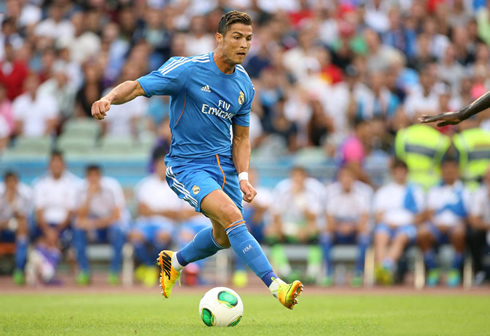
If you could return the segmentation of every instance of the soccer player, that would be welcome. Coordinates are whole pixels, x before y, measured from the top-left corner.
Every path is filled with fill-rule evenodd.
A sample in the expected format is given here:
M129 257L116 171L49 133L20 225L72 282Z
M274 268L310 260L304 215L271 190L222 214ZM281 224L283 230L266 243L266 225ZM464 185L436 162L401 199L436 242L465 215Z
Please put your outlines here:
M164 297L170 297L172 289L182 270L189 263L206 258L230 246L269 288L271 292L285 307L292 309L303 289L302 283L297 279L289 285L277 277L260 246L247 229L243 218L242 195L244 201L251 202L257 193L248 180L248 170L250 158L249 123L251 106L254 95L254 89L250 79L241 65L250 49L252 36L252 21L248 14L232 10L221 17L216 35L218 46L214 52L194 57L172 57L159 69L135 81L125 81L92 105L92 115L99 120L104 119L112 104L123 104L139 96L171 95L170 122L172 141L170 151L166 158L168 183L179 197L210 218L213 226L198 232L193 241L177 252L162 250L157 258L161 269L161 284Z
M435 116L429 116L425 115L418 119L423 123L429 123L439 121L441 121L436 125L440 127L450 125L455 125L469 118L478 113L490 108L490 91L473 102L469 105L457 111L453 112L448 112L439 114Z
M24 268L27 256L29 243L27 217L31 205L30 203L31 199L21 190L17 175L11 171L7 171L4 176L4 183L0 185L0 242L15 242L16 246L15 259L15 269L13 275L14 282L18 285L24 284Z
M419 230L417 239L420 247L424 253L425 264L428 271L427 282L427 286L432 287L436 286L439 282L440 278L440 271L437 267L435 245L450 244L455 248L455 254L451 269L447 275L446 282L449 287L455 287L459 285L461 280L460 272L463 268L465 244L465 223L467 218L470 195L459 178L459 166L457 161L452 159L448 159L443 162L441 169L442 177L442 184L432 188L429 192L427 202L427 217L428 223L422 226Z

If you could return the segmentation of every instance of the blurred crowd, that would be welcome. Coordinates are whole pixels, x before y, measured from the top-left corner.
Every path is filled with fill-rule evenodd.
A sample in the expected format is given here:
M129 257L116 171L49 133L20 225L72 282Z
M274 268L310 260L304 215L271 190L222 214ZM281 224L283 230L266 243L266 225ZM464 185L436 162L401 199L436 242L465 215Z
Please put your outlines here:
M277 1L231 0L183 1L145 0L128 1L8 0L0 4L1 28L0 39L0 149L16 136L31 137L60 134L67 119L90 117L90 105L108 90L124 80L134 79L158 68L171 56L189 56L212 51L216 45L214 35L221 15L231 9L246 10L254 19L254 35L250 52L244 65L253 81L257 92L252 111L251 135L254 148L269 143L271 137L278 139L290 153L306 146L324 147L328 156L366 156L377 150L388 153L393 150L393 140L397 131L414 123L421 114L431 114L460 109L490 89L490 5L483 0L398 0L347 1L297 0ZM155 132L168 115L168 97L154 97L149 100L142 97L118 108L104 123L103 135L139 137L141 132ZM490 129L486 113L461 126L466 128L478 126ZM337 150L353 137L357 139L359 150ZM446 128L443 133L454 133L458 128Z
M490 223L488 194L490 154L490 120L487 111L459 125L439 129L415 123L420 115L459 110L490 89L490 1L474 0L323 1L319 0L138 0L132 1L6 0L0 4L0 151L12 149L19 138L60 137L66 123L91 117L91 104L119 83L137 78L160 67L170 56L192 56L212 51L216 46L214 35L221 15L231 9L245 10L254 19L252 47L244 65L254 83L256 94L251 113L250 135L253 149L274 148L268 154L293 154L310 146L342 163L337 182L326 187L301 168L292 169L291 178L277 186L276 195L264 190L246 222L259 224L249 228L259 240L273 244L272 259L286 278L292 272L282 242L312 243L306 275L314 279L324 259L328 269L321 282L332 285L331 251L334 243L356 243L361 252L352 284L361 284L364 251L374 245L380 283L393 283L398 263L407 245L417 242L425 254L429 283L437 284L441 276L435 258L437 243L450 242L457 252L447 281L450 286L459 284L465 241L470 236L473 256L477 263L486 245L485 238ZM0 194L0 221L2 232L9 231L17 245L15 281L21 283L28 277L52 281L63 249L74 248L79 264L79 284L91 282L85 248L90 241L109 241L115 250L109 281L117 283L124 241L130 242L142 267L136 275L151 286L156 280L156 269L150 266L154 251L166 245L180 246L190 240L198 229L210 223L172 201L174 197L163 178L161 157L169 148L169 97L138 98L126 104L112 107L98 136L138 139L149 132L158 138L150 177L138 185L134 191L137 208L131 220L121 188L115 180L104 176L99 166L89 166L83 182L65 170L61 153L52 154L49 173L30 187L19 183L14 171L7 173ZM392 181L375 192L362 168L366 158L377 155L398 157L393 164ZM30 241L37 241L32 267L25 270L27 250ZM199 264L187 268L189 283L196 283ZM236 277L237 285L247 282L238 259Z

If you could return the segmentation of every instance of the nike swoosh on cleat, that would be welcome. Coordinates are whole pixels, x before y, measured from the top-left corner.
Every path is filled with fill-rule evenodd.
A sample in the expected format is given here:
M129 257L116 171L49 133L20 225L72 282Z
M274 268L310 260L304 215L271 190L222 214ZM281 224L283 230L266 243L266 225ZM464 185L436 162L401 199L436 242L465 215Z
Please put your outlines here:
M170 280L171 276L171 258L168 254L164 253L162 253L161 256L162 267L166 277Z

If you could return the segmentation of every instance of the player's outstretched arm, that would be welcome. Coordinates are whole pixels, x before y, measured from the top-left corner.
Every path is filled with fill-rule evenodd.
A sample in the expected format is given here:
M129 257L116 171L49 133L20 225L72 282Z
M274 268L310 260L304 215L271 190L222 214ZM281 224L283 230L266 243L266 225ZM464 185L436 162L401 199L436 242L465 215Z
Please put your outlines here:
M253 187L248 180L248 172L250 160L251 151L251 147L249 137L249 127L234 125L233 130L233 145L232 154L234 163L238 173L240 177L240 188L244 195L243 200L249 203L253 200L257 193ZM246 173L246 178L242 177L241 173Z
M134 99L139 96L145 95L145 93L138 81L125 81L117 86L106 95L99 100L93 103L91 111L93 117L99 120L103 120L109 110L111 105L118 105L123 104Z
M440 127L448 125L454 125L458 124L463 121L478 113L483 111L490 107L490 91L476 100L468 106L458 111L454 112L450 112L442 113L438 115L434 116L427 116L425 115L418 119L422 123L428 123L437 121L441 121L436 125Z

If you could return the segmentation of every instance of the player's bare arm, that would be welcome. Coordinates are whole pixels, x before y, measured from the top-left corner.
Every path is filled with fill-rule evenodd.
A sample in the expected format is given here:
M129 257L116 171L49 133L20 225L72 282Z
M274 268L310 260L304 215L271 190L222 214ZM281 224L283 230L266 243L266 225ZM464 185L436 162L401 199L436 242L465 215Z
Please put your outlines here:
M117 86L106 95L99 100L93 103L91 110L92 116L99 120L103 120L109 110L111 105L118 105L123 104L145 94L145 93L138 81L125 81Z
M418 119L422 123L429 123L433 122L440 121L437 125L439 127L450 125L455 125L469 118L478 113L490 108L490 91L473 102L469 105L465 107L458 111L442 113L438 115L434 116L429 116L425 115Z
M250 159L251 151L251 147L249 137L249 127L234 125L233 130L233 147L232 151L233 159L235 166L239 175L239 177L241 173L247 173L249 168ZM240 180L240 190L244 193L243 200L249 203L253 200L257 193L251 184L248 182L248 177Z

